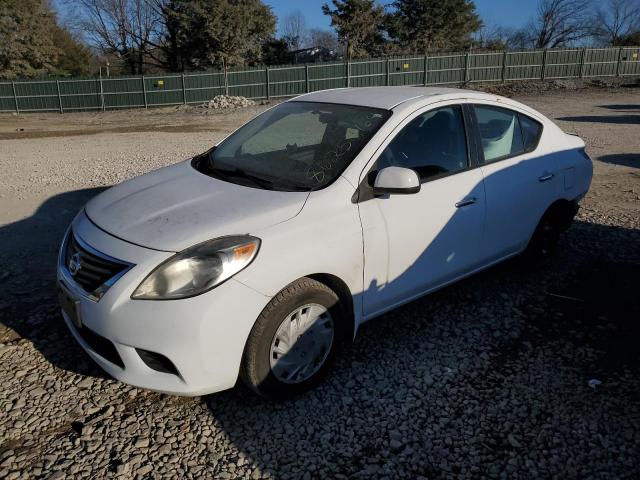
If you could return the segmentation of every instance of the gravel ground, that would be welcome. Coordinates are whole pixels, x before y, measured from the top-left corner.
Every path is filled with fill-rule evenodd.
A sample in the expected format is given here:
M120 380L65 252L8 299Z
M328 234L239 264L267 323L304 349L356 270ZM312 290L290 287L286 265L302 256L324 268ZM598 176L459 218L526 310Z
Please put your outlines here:
M556 257L532 269L516 259L387 314L363 326L354 346L339 360L335 371L320 388L288 403L267 403L240 387L205 398L179 398L136 389L108 378L80 349L62 324L55 298L55 254L64 229L81 204L104 187L199 152L265 106L206 116L171 109L99 114L0 116L0 280L5 287L0 303L0 478L159 478L163 477L246 478L487 478L637 478L640 474L640 301L637 294L640 255L640 93L633 89L554 92L520 98L586 139L595 167L594 183L573 227L563 238Z

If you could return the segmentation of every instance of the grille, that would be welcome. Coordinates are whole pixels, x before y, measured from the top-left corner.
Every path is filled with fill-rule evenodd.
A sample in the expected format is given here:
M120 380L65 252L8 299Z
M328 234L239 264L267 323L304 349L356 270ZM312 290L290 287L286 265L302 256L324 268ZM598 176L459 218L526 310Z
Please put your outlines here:
M90 251L88 246L82 246L71 231L68 239L65 260L65 266L73 279L83 290L90 294L94 293L97 289L117 275L128 269L129 265L101 254L94 250ZM79 268L73 270L70 266L74 262Z

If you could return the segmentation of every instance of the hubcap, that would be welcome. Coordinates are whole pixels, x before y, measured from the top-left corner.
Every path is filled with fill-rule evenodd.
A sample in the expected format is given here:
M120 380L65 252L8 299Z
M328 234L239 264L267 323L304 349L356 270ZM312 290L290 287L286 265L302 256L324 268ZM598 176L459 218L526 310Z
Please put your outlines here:
M285 317L278 328L271 343L270 354L270 362L271 370L276 378L283 383L293 384L303 382L315 374L324 364L331 349L334 337L334 325L332 316L324 306L317 304L307 304L295 310Z

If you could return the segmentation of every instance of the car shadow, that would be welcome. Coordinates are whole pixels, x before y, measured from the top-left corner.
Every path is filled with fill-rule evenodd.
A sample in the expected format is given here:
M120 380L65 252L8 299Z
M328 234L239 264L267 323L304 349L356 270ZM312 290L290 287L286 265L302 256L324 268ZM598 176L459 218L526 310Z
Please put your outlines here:
M625 153L621 154L611 154L595 157L600 161L606 163L625 166L631 167L640 168L640 153Z
M632 111L636 113L640 113L640 104L613 104L609 105L600 105L599 108L610 109L608 110L625 111Z
M263 400L242 387L203 398L210 411L229 438L238 457L255 464L262 471L293 478L341 475L345 477L420 476L431 478L473 471L486 478L496 467L502 472L514 454L514 447L498 433L514 408L538 412L526 423L528 431L543 431L548 421L566 428L589 421L607 422L610 418L625 417L625 408L640 389L640 350L636 349L640 331L640 299L634 290L640 270L640 257L634 246L640 241L639 230L577 221L561 240L556 256L534 265L517 257L388 313L362 326L354 345L342 355L333 371L321 386L295 399L279 403ZM592 377L604 380L611 388L599 392L597 417L586 381ZM544 462L546 452L529 450L533 463ZM506 393L516 391L518 400L504 400ZM471 448L474 455L458 455L453 452ZM458 460L457 464L446 463L454 454ZM633 382L622 388L615 387L622 382Z
M589 116L579 116L557 117L556 120L572 122L602 123L613 124L628 124L635 125L640 124L640 115L618 115L614 116L600 115L593 115Z
M0 265L0 273L4 287L10 294L10 302L1 302L0 313L0 342L7 343L28 340L50 362L57 367L68 371L100 377L108 377L90 359L72 337L60 315L57 298L56 277L57 252L66 230L76 214L88 200L106 188L88 188L55 195L42 203L32 215L12 223L0 226L0 248L3 253Z

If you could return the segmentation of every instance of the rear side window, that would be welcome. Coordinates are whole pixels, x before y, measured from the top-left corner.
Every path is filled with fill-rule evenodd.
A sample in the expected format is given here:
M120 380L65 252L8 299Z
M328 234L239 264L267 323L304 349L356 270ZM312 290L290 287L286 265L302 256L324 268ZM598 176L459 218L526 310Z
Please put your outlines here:
M542 125L536 121L524 115L519 114L519 119L522 131L524 146L525 151L529 151L535 149L542 131Z
M474 108L480 133L485 162L490 162L516 155L524 151L524 145L522 133L517 112L501 108L481 105L475 105Z

